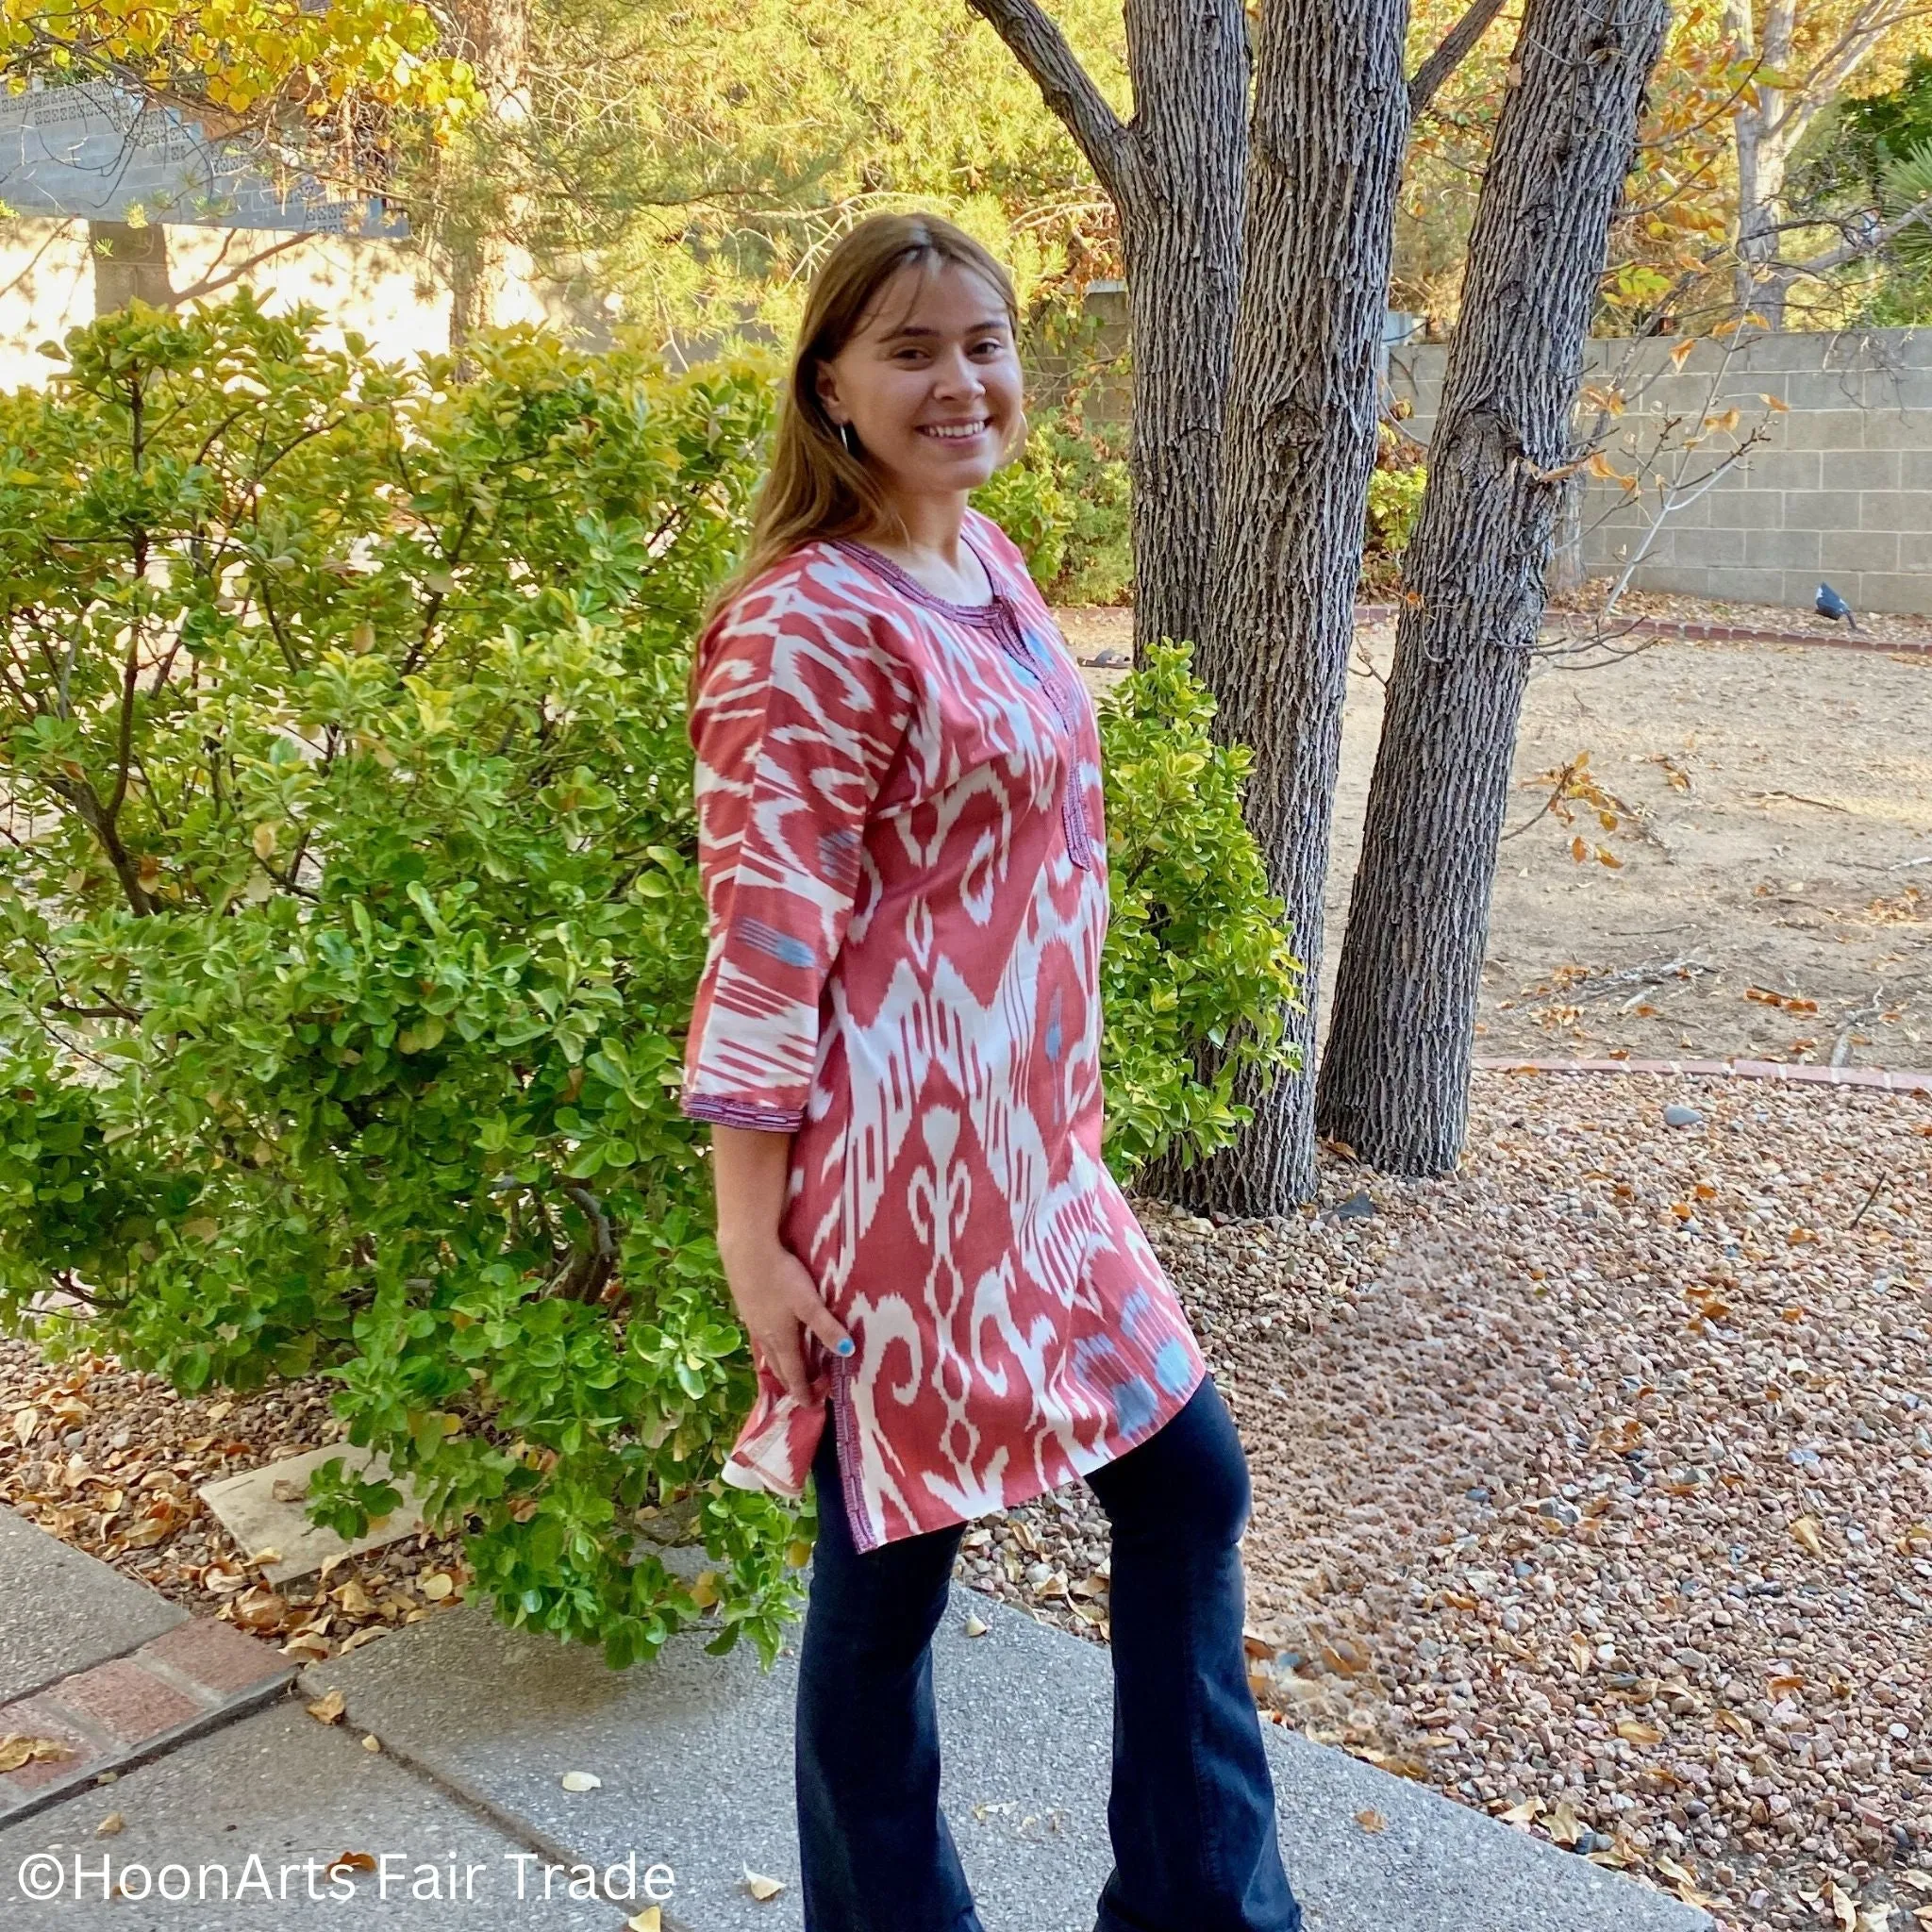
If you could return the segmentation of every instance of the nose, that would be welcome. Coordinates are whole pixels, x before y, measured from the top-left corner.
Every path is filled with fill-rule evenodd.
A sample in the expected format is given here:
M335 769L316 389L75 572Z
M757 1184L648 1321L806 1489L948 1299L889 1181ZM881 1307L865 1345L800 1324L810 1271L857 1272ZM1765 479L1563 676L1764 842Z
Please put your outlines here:
M951 344L935 364L934 386L937 392L943 395L960 395L975 397L984 393L984 386L976 367L970 359L964 343Z

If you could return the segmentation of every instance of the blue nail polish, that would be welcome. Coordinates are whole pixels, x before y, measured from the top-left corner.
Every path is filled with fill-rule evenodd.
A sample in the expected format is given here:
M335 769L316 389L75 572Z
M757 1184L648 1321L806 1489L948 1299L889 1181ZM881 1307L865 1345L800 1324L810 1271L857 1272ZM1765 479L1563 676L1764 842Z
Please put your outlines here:
M855 1344L849 1336L841 1339L836 1347L836 1352L842 1357L849 1357L854 1351Z

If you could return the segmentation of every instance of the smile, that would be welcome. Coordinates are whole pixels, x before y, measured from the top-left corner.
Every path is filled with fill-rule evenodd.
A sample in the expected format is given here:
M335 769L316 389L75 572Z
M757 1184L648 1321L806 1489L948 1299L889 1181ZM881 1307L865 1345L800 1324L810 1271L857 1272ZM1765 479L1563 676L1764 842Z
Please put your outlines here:
M923 425L918 425L919 433L941 440L951 441L962 441L974 439L990 426L990 419L979 419L972 423Z

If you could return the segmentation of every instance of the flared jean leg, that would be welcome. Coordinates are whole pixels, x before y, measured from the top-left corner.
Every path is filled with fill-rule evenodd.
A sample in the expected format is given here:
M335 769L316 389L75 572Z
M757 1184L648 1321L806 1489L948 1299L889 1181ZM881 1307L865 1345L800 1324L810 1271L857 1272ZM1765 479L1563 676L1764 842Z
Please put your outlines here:
M1096 1932L1300 1932L1303 1919L1280 1858L1273 1787L1243 1650L1244 1590L1238 1542L1252 1505L1247 1465L1231 1416L1209 1376L1178 1413L1147 1440L1086 1478L1112 1522L1110 1615L1115 1692L1112 1784L1108 1813L1116 1865L1102 1892Z
M834 1430L828 1424L814 1464L820 1516L800 1651L795 1729L795 1767L805 1932L983 1932L949 1826L939 1806L940 1743L933 1693L930 1642L946 1605L963 1524L858 1553L853 1543L840 1484Z

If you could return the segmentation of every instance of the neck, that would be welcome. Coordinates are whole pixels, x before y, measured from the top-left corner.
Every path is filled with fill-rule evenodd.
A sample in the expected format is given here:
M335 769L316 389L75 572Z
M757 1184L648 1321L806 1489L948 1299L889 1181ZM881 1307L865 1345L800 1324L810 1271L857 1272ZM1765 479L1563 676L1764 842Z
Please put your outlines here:
M878 532L868 538L877 547L915 558L934 560L952 570L959 567L963 556L961 532L967 506L967 492L959 491L940 496L924 495L894 498L892 504L906 534Z

